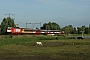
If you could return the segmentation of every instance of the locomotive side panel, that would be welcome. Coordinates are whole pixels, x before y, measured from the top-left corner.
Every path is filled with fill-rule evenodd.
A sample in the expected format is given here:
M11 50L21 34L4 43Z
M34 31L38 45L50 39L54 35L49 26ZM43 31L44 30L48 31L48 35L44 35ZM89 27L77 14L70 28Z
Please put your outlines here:
M21 34L22 33L22 29L20 28L12 28L11 30L12 34Z

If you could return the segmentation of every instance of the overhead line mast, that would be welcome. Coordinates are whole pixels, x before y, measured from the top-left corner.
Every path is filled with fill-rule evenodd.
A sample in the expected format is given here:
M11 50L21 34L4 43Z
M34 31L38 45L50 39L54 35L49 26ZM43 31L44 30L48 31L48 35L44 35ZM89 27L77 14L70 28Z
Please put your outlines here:
M33 25L33 29L34 29L34 25L36 24L40 24L40 28L41 26L41 21L40 23L27 23L26 21L26 27L27 29L27 24L32 24Z
M8 15L8 16L10 19L12 14L13 17L15 14L8 13L8 14L4 14L5 16ZM12 18L14 20L16 18ZM7 21L8 21L8 20L7 19Z
M8 15L9 18L12 14L13 17L15 14L7 13L9 14L4 14L5 16Z

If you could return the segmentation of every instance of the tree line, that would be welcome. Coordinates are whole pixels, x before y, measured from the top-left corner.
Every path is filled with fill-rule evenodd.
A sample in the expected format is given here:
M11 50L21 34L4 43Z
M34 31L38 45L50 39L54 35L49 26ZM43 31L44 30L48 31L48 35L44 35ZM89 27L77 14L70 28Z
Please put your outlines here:
M72 34L82 34L82 32L85 34L90 34L90 24L89 27L84 26L78 27L74 27L71 25L66 26L61 28L56 22L47 22L49 23L44 23L42 27L40 27L40 29L45 30L60 30L65 31L63 32L67 35ZM0 34L5 34L7 32L7 28L10 27L16 27L15 23L13 18L9 17L5 18L3 18L3 19L0 26Z
M90 34L90 24L89 27L84 26L86 25L79 27L74 27L71 25L69 25L62 28L62 29L65 33L66 35L73 34L83 34L81 33L86 34Z

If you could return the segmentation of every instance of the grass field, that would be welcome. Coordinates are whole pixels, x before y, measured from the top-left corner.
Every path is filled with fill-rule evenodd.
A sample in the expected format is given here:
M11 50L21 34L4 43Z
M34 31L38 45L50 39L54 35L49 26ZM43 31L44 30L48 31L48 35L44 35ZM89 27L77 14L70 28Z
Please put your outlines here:
M44 36L40 35L38 36L34 35L32 36L26 35L20 36L22 35L15 35L15 37L14 35L11 39L10 36L0 36L0 59L3 60L90 60L90 40L88 39L79 40L75 39L69 39L62 36L58 36L58 40L57 41L55 36ZM41 41L43 44L43 46L36 46L36 41Z

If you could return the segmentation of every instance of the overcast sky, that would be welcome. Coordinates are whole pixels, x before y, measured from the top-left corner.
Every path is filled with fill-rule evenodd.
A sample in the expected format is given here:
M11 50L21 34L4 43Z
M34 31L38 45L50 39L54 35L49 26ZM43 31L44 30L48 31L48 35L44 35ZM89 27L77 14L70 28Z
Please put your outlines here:
M4 14L9 14L7 13L16 14L13 16L11 15L12 18L15 18L15 23L20 25L20 27L25 27L26 23L26 22L33 23L37 23L41 22L42 24L46 22L54 22L58 23L61 27L67 26L67 25L71 24L75 27L81 27L82 25L89 26L90 22L90 0L0 0L0 23L3 19L3 18L8 16L9 15L5 16Z

